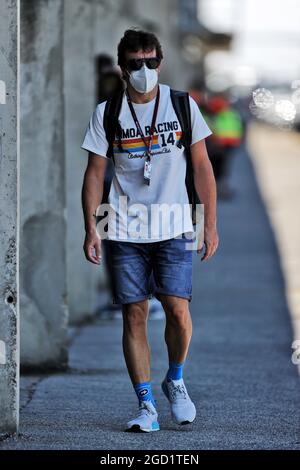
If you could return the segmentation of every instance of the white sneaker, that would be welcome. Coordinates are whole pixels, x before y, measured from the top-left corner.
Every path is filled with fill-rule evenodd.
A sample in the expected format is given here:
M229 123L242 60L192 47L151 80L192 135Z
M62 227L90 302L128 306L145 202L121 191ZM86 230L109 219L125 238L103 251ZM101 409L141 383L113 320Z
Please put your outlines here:
M158 416L157 412L154 406L151 401L142 401L139 407L139 412L138 417L128 422L127 425L126 431L137 432L148 432L157 431L160 429L159 424L157 420Z
M181 425L190 424L195 420L196 416L196 409L194 404L191 400L187 392L183 379L167 381L166 377L162 383L162 389L170 404L172 417L174 422Z

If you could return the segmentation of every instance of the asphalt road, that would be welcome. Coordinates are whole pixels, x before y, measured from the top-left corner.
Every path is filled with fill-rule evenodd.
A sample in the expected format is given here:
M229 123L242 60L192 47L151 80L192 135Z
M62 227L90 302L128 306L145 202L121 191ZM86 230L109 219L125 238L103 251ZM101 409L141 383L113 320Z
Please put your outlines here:
M300 432L299 382L296 366L291 363L292 330L284 292L284 285L273 235L258 191L249 159L244 151L240 151L234 162L232 183L237 190L237 196L233 201L219 204L220 249L215 258L206 264L200 263L200 258L195 258L193 297L191 307L194 325L193 341L185 370L185 378L190 394L197 404L198 418L192 426L181 428L172 423L167 403L160 390L160 382L166 372L167 358L163 337L164 321L151 321L149 327L153 358L153 372L154 390L160 415L161 432L147 434L129 434L123 432L124 423L135 414L137 402L127 376L121 348L121 321L96 320L93 324L71 331L70 372L39 376L27 376L22 378L21 398L22 402L20 436L1 441L0 449L177 449L300 449Z

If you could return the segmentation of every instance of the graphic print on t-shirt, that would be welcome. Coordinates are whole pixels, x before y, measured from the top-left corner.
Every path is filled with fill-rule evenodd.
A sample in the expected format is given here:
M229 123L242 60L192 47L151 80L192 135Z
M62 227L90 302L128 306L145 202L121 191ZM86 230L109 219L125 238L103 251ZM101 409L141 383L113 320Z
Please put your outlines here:
M180 140L182 133L179 129L179 125L178 121L160 122L155 126L151 151L152 156L171 152L170 146L177 145ZM117 138L115 140L113 144L114 153L127 153L128 158L143 158L147 149L138 129L131 127L133 128L122 129L121 136L121 142ZM150 126L146 126L143 130L146 142L148 145L150 138ZM122 147L120 149L120 142Z

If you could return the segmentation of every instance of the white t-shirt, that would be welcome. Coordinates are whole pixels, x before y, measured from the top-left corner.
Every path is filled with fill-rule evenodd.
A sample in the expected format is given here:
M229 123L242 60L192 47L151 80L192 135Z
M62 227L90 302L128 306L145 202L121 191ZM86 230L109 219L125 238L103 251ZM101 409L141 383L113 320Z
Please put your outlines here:
M170 98L170 86L160 84L160 99L152 145L151 172L151 181L149 186L145 183L144 178L145 145L137 129L124 94L119 116L119 121L122 131L121 141L122 151L118 148L118 139L114 143L114 156L115 174L113 178L109 194L108 239L138 242L153 242L173 238L183 233L194 232L190 213L189 202L185 183L186 167L186 160L183 145L180 149L176 144L179 140L181 135L181 128ZM103 125L103 118L106 101L98 105L92 115L81 147L106 159L108 144ZM192 144L197 142L207 137L212 133L205 121L195 101L190 97L192 132ZM155 98L149 102L141 104L133 103L135 112L145 137L149 136L155 102Z

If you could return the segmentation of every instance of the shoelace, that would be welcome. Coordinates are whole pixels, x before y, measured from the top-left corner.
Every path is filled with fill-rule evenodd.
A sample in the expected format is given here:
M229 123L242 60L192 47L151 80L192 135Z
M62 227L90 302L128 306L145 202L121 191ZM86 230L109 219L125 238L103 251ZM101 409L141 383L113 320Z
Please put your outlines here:
M149 415L153 415L155 414L154 411L153 411L149 408L148 407L146 403L145 402L141 402L140 406L139 407L139 416L142 416L146 414Z
M172 383L172 387L169 393L170 393L170 397L172 401L177 399L181 399L185 400L188 398L187 395L186 389L185 389L184 385L181 384L177 385L173 385Z

